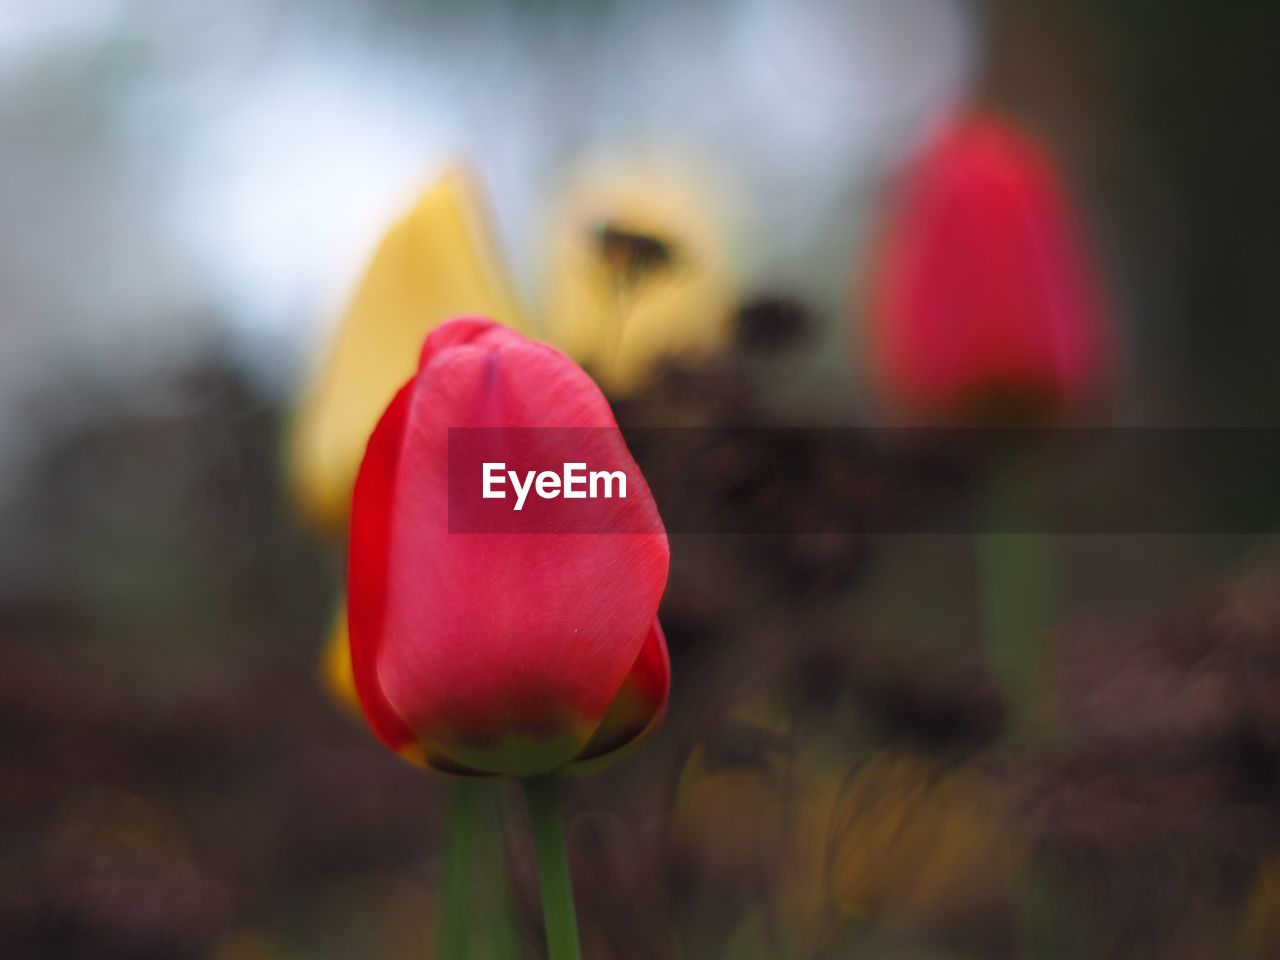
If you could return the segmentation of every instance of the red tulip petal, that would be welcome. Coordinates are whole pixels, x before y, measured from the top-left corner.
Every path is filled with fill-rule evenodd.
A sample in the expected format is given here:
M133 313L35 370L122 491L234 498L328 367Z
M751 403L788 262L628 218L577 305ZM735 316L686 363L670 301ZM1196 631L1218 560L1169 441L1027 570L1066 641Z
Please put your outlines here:
M479 317L465 317L455 319L439 327L425 337L419 358L419 370L425 368L433 358L448 348L463 345L484 345L492 335L499 340L503 332L510 333L511 329L498 326L490 319Z
M1083 400L1097 387L1106 363L1101 300L1065 192L1050 156L1036 143L999 120L979 116L957 126L931 150L910 179L879 260L873 297L874 346L882 385L894 406L917 412L964 413L964 407L991 397L1022 396L1058 404Z
M560 353L495 325L469 320L444 326L428 339L414 385L389 509L393 516L388 552L385 631L378 653L377 680L388 702L430 753L472 768L515 774L535 773L561 766L579 752L595 730L641 651L666 581L668 561L666 538L647 487L620 502L620 529L659 531L651 533L449 533L448 436L449 427L617 427L604 397L587 375ZM610 438L612 459L635 466L619 434L590 432Z
M376 675L379 652L382 646L386 612L387 575L393 518L392 507L404 431L412 395L412 380L398 391L372 434L354 487L349 546L348 587L348 619L349 641L355 687L366 718L380 740L396 751L414 743L414 735L385 697Z
M640 653L623 683L603 720L577 759L577 763L587 763L613 754L641 740L661 723L668 701L671 677L669 655L660 622L655 618Z

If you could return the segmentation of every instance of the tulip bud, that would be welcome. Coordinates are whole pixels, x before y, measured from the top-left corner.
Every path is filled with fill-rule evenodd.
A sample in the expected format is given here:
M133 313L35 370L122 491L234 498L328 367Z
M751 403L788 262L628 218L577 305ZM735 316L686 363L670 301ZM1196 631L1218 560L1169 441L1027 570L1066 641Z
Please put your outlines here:
M1016 421L1078 407L1097 396L1107 366L1101 303L1088 257L1055 165L1042 147L1001 120L982 115L965 118L940 138L909 174L884 236L871 279L869 346L874 386L887 409L898 418L915 421L961 421L984 415Z
M710 203L710 192L695 185L685 174L673 170L626 167L593 169L576 182L553 228L550 269L544 297L547 338L589 369L611 396L624 396L644 386L663 359L701 360L725 348L731 339L734 293L725 246L725 234Z
M417 372L392 400L371 438L354 487L349 558L348 621L355 685L368 722L388 747L446 772L530 776L598 759L631 744L655 725L665 706L670 668L656 613L668 573L669 547L651 495L622 440L606 400L588 376L562 353L483 319L451 321L426 338ZM610 502L618 520L614 528L585 532L555 526L455 533L450 508L473 491L451 491L451 428L478 428L511 439L513 460L564 455L564 427L585 434L630 476L626 498Z
M327 356L304 395L290 439L290 473L297 499L305 514L318 526L340 535L346 531L352 485L370 433L397 388L412 374L423 336L452 317L476 313L497 317L517 328L523 328L522 317L502 270L471 180L454 170L429 189L406 216L383 239L367 269Z

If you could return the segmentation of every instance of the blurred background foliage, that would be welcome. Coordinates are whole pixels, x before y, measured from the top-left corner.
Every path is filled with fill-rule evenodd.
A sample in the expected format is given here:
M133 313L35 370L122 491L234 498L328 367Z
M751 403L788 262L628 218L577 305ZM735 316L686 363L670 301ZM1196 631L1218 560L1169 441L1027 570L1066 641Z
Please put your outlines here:
M7 4L0 16L0 952L9 957L419 957L431 952L443 785L387 754L323 690L320 652L341 593L342 552L303 527L285 491L282 449L297 396L383 233L450 162L473 168L513 294L533 313L577 294L555 289L556 225L602 162L670 148L697 168L734 291L716 356L656 368L616 403L625 425L869 425L866 391L844 341L877 221L904 163L950 106L972 100L1003 109L1047 140L1068 175L1124 327L1116 416L1122 425L1271 425L1280 396L1276 242L1275 7L1260 3L899 0L508 4L87 1ZM1266 958L1280 949L1280 560L1260 530L1249 536L1059 536L1060 598L1036 709L1052 733L1029 744L1006 739L1007 703L984 658L973 543L963 535L675 537L665 623L676 677L667 727L636 756L566 789L587 957L1073 957ZM476 900L485 956L538 955L538 903L520 804L493 790ZM905 490L864 476L870 508L894 509ZM710 489L687 491L699 510L751 509Z

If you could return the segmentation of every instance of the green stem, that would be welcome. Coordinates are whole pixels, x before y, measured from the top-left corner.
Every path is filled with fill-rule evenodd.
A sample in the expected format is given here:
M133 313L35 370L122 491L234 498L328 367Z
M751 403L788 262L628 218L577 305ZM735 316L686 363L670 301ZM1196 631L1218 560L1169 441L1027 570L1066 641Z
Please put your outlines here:
M988 663L1001 687L1008 708L1007 738L1018 742L1030 736L1036 702L1041 691L1045 633L1052 625L1055 605L1054 570L1050 538L1033 528L1036 509L1025 501L1026 490L1017 483L1022 479L1006 465L1003 474L993 479L978 545L981 574L983 625Z
M501 799L502 780L493 780L486 783L484 822L478 838L477 859L484 871L479 899L482 935L479 945L479 956L492 960L513 960L523 955L518 933L515 910L510 893L506 861L505 830Z
M523 784L533 832L544 916L549 960L580 960L581 955L572 886L560 808L557 776L553 774L524 780Z
M983 626L988 664L1000 685L1008 713L1005 726L1005 744L1022 747L1043 730L1036 727L1036 705L1043 691L1044 641L1056 615L1055 569L1052 538L1037 527L1037 517L1044 516L1031 500L1030 478L1022 473L1017 462L1005 460L997 464L988 492L978 546L981 575ZM1045 910L1049 895L1042 878L1031 877L1019 893L1019 956L1044 957L1047 930Z
M448 808L438 934L438 954L442 960L466 960L469 956L469 935L471 874L476 828L476 804L480 783L466 779L457 779L452 782Z

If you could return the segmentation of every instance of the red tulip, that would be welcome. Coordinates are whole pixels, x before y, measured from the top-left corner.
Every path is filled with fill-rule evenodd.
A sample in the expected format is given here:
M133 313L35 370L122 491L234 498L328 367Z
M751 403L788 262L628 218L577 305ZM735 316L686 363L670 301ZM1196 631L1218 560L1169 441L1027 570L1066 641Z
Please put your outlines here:
M607 402L593 381L565 355L486 320L462 319L443 325L426 339L416 375L396 394L371 437L354 489L348 578L350 643L355 684L365 715L381 741L397 751L446 772L528 776L598 759L627 746L655 726L665 707L670 680L666 645L655 615L668 575L669 548L655 504L619 433ZM567 431L537 428L576 428L594 444L590 456L603 454L630 478L628 497L610 504L616 523L602 532L584 532L551 522L542 529L492 527L492 532L451 532L451 512L469 491L450 491L450 428L520 428L492 432L514 462L561 463ZM581 506L558 501L565 512Z
M1097 394L1107 365L1102 307L1087 254L1056 167L1044 148L997 117L979 115L963 119L936 142L908 177L882 245L873 276L869 319L872 369L878 391L890 412L910 420L957 420L984 413L1017 419L1083 405Z

